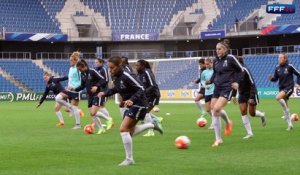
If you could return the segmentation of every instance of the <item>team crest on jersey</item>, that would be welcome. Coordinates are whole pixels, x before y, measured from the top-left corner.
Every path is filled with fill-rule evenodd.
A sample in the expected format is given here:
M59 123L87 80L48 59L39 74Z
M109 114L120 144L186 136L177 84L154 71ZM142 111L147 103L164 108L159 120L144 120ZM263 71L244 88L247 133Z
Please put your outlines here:
M146 81L145 77L144 76L142 81L143 81L144 84Z
M286 68L285 67L284 74L288 74L288 69Z
M121 89L125 89L126 87L124 84L124 83L121 79L120 83L120 87Z
M227 60L225 60L223 64L223 67L227 67L228 65Z
M53 82L50 84L53 86L55 86L55 83Z
M91 80L92 79L90 74L88 74L88 80Z

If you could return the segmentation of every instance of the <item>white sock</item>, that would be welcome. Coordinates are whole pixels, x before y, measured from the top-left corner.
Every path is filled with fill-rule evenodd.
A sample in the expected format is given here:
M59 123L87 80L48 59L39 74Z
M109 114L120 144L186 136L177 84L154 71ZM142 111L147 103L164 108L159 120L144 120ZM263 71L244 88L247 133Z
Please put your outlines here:
M124 114L126 110L126 108L122 107L123 108L119 108L120 110L121 116L123 119L124 115Z
M60 94L59 94L55 97L55 101L60 104L68 108L69 109L70 109L72 105L63 99L63 96Z
M153 121L152 120L151 114L149 113L147 113L144 120L145 123L151 123L151 125ZM149 129L150 132L153 132L153 129Z
M242 116L242 120L248 135L253 135L252 129L251 126L249 119L247 115L243 115L245 116Z
M218 141L222 140L221 133L221 127L222 129L221 123L220 116L217 116L213 115L214 127L215 135L215 139Z
M228 116L225 110L221 110L220 113L220 114L222 118L225 122L227 124L229 124L230 121Z
M64 123L64 121L61 111L57 111L56 114L60 122Z
M103 116L107 119L105 120L109 120L111 118L109 114L109 113L105 107L100 109L100 111L106 116Z
M98 111L96 114L96 116L100 117L107 121L109 119L102 111Z
M96 116L91 117L93 118L93 120L99 129L102 128L103 128L103 126L100 119Z
M264 113L258 110L256 110L255 115L257 117L264 117Z
M199 108L200 112L202 115L206 113L205 112L203 106L200 101L195 101L196 106Z
M289 112L289 110L286 103L284 99L282 99L278 100L278 101L282 107L284 111L284 114L286 118L286 120L289 126L293 125L292 124Z
M121 132L120 134L122 139L126 155L126 159L128 159L133 160L132 147L132 137L131 137L129 132Z
M209 112L208 113L211 118L211 126L215 125L214 124L214 117L212 116L212 112L211 111Z
M144 123L146 124L136 125L134 131L133 136L135 136L148 129L153 129L154 127L155 126L151 123Z
M77 106L72 106L71 108L73 112L75 117L75 121L76 125L80 125L80 115L79 110Z

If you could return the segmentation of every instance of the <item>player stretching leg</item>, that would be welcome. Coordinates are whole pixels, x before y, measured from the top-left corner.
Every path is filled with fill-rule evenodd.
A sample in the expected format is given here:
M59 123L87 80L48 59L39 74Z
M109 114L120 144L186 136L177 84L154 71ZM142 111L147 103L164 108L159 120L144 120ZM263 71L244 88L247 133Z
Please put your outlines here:
M205 87L200 84L200 89L197 95L194 100L197 107L199 108L201 117L204 117L205 115L205 110L202 104L201 105L201 101L204 97L205 91ZM204 59L202 58L200 59L199 60L199 69L200 67L199 73L199 77L198 79L193 82L197 84L200 83L201 83L201 78L202 72L206 69L205 66Z

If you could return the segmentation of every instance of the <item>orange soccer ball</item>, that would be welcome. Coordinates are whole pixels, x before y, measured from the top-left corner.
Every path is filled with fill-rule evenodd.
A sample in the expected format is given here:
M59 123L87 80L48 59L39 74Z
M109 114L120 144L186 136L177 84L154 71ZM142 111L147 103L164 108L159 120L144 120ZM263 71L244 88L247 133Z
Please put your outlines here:
M175 143L176 147L179 149L186 149L190 146L191 142L189 138L186 136L180 136L176 138Z
M86 125L84 128L84 132L87 134L93 134L94 130L94 126L93 126L90 124Z
M200 127L205 127L207 123L207 120L205 118L201 117L199 119L198 117L196 124Z
M299 117L298 118L298 114L294 113L291 115L292 119L292 120L297 121L298 121Z

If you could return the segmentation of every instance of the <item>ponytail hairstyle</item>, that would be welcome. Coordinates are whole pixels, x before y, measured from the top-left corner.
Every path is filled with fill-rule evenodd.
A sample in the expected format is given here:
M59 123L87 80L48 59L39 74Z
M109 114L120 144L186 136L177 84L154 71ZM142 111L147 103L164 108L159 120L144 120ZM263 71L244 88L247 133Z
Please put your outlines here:
M147 61L143 59L136 61L145 68L147 69L151 69L150 63Z
M128 58L128 57L123 56L121 57L122 61L122 65L124 65L122 66L129 65Z
M198 62L200 64L205 64L205 59L201 58L200 58Z
M225 49L227 55L228 51L229 53L230 47L230 41L228 39L224 39L224 40L218 43L217 45L219 45Z
M81 60L77 62L76 67L80 67L83 68L87 67L88 68L89 67L87 63L84 59L81 59Z
M79 51L76 51L72 53L70 57L76 61L77 62L80 60L81 54Z
M205 61L207 61L211 63L213 63L213 58L212 57L209 57L205 58Z

